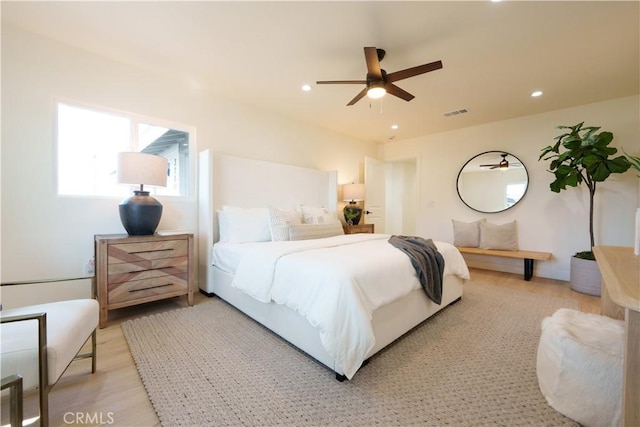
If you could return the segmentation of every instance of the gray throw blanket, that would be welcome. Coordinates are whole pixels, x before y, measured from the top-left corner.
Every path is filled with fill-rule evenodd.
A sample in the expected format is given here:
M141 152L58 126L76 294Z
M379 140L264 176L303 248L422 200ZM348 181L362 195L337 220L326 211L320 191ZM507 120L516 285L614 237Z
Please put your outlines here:
M428 297L436 304L441 304L443 275L445 263L443 256L438 251L432 239L426 239L415 236L406 236L392 235L389 239L389 243L405 253L409 257L421 284Z

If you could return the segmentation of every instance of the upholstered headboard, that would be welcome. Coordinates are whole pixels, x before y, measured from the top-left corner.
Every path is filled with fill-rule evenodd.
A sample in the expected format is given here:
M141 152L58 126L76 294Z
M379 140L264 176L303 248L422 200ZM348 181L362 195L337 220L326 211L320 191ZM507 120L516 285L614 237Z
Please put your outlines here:
M228 205L247 208L272 206L291 210L301 204L326 208L335 213L337 206L337 171L322 171L314 169L244 158L215 154L208 150L204 150L199 155L198 205L199 215L199 281L207 280L206 276L210 261L211 246L218 240L218 227L216 210Z

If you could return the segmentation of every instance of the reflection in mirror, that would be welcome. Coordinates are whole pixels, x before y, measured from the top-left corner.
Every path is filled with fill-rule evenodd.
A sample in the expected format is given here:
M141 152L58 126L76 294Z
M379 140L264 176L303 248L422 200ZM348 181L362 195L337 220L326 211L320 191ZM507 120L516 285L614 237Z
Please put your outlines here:
M522 162L512 154L500 151L489 151L478 155L468 160L458 174L457 183L457 189L460 199L470 208L483 213L494 213L503 211L518 203L525 195L528 185L528 173Z

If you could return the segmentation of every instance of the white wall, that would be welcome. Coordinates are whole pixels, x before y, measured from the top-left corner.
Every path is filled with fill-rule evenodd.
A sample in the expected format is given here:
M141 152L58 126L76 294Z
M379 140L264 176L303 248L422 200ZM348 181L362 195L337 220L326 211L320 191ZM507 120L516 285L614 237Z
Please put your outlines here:
M381 149L384 161L414 157L420 158L418 216L415 232L419 235L449 242L453 241L451 220L472 221L483 217L494 223L500 224L514 219L518 221L519 241L521 249L553 252L553 259L548 262L537 262L534 274L538 276L568 280L570 257L576 252L589 249L588 218L588 193L586 187L566 190L558 194L551 192L549 186L553 176L546 169L548 164L537 161L542 148L554 142L554 137L561 134L556 125L573 125L583 121L588 125L600 126L614 134L613 146L624 149L631 154L640 154L640 117L639 96L633 96L614 100L524 117L386 144ZM522 160L529 173L529 189L523 200L511 209L501 213L483 214L473 211L461 202L456 191L456 178L459 171L469 158L488 150L507 151ZM596 245L612 245L633 246L634 214L639 204L639 180L632 171L622 175L614 175L597 187L595 213ZM522 273L522 261L482 257L470 259L470 265Z
M220 153L338 171L338 184L363 180L363 158L384 156L385 160L419 159L419 187L417 234L442 240L452 240L450 219L471 220L484 216L499 224L514 218L519 221L521 246L527 249L552 251L555 257L552 262L538 263L537 275L567 279L570 254L588 246L586 196L575 189L559 196L547 190L551 177L537 160L540 149L554 140L557 124L574 124L582 120L614 132L616 145L625 147L629 153L640 153L638 96L418 138L410 141L389 143L380 149L372 144L351 139L227 100L195 87L187 81L171 79L96 56L8 26L2 26L2 116L1 247L0 280L4 282L85 276L84 266L93 253L93 234L124 232L117 213L118 200L106 198L60 198L55 192L55 98L59 97L176 122L195 127L197 151L208 148ZM529 169L531 184L526 198L513 209L501 214L481 215L469 209L457 198L454 179L465 161L474 155L487 150L512 151ZM600 187L596 221L601 225L596 237L599 244L632 245L633 217L640 194L637 177L630 172L624 176L616 176ZM195 230L198 218L194 197L185 199L161 198L165 211L159 228ZM68 283L40 285L26 300L40 301L66 298L68 294L88 295L88 280ZM3 299L17 287L4 287L2 291ZM11 301L3 301L5 307L10 307ZM522 271L519 263L513 271Z
M93 254L93 234L125 233L118 216L119 199L101 198L57 197L55 185L55 99L59 97L193 126L196 132L191 159L195 168L198 151L209 148L215 152L321 169L338 171L338 184L360 179L364 156L376 157L377 145L351 139L224 99L194 87L189 82L172 79L100 57L9 26L2 26L2 171L1 282L86 276L84 266ZM178 229L196 232L197 212L195 193L191 198L158 197L165 208L159 229ZM38 298L50 300L63 298L58 284L46 284L30 292ZM89 295L88 281L73 282L80 296ZM4 287L1 292L7 297L17 287ZM10 301L5 301L4 307L12 306Z

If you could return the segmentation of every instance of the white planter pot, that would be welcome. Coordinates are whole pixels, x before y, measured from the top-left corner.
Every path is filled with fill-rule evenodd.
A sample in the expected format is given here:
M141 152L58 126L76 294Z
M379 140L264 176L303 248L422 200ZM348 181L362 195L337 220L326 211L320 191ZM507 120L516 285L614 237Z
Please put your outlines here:
M600 296L601 292L602 277L596 261L581 259L581 258L571 257L570 278L571 288L575 291L591 295Z

